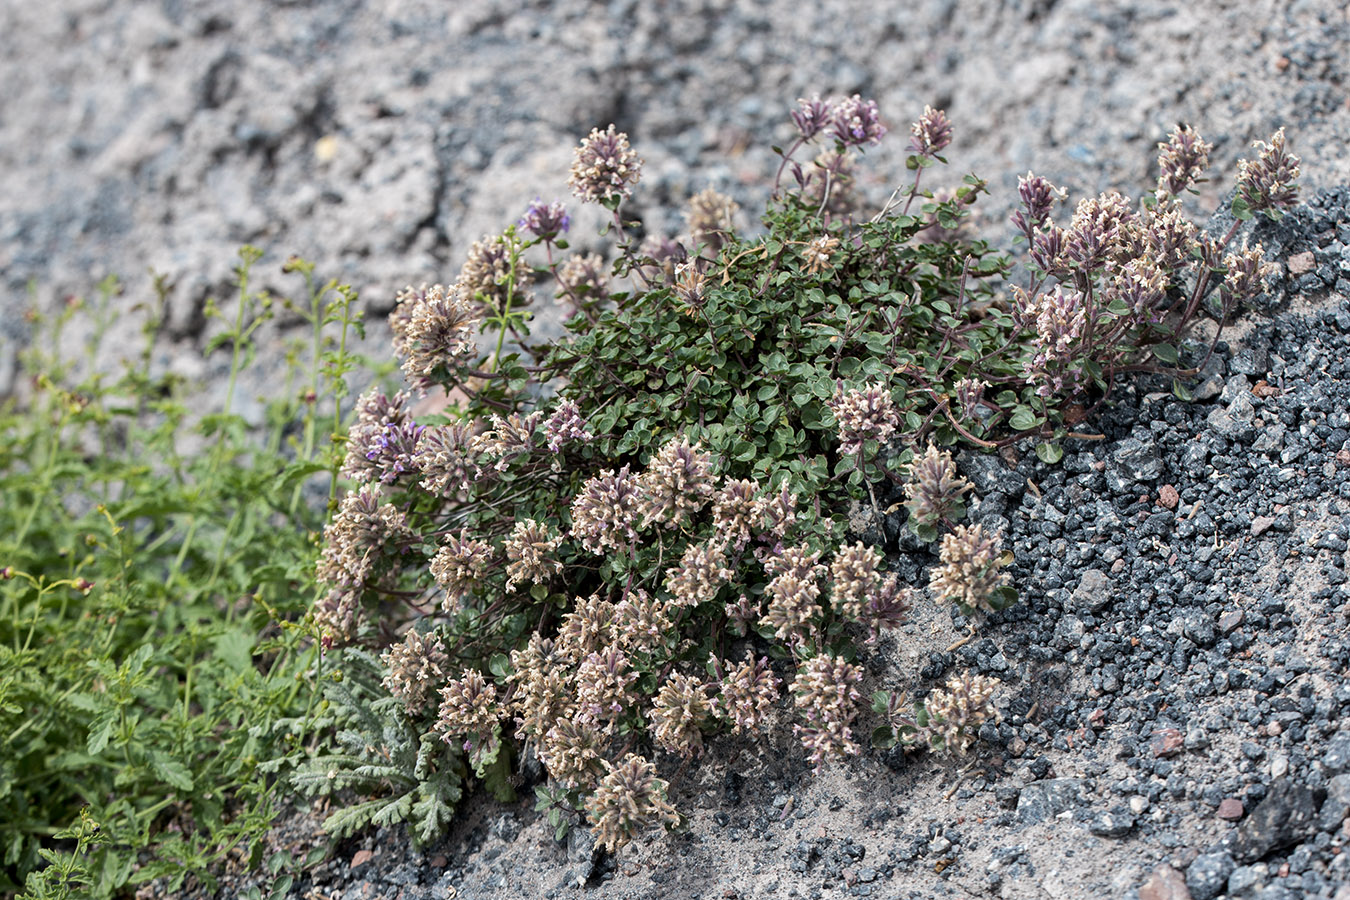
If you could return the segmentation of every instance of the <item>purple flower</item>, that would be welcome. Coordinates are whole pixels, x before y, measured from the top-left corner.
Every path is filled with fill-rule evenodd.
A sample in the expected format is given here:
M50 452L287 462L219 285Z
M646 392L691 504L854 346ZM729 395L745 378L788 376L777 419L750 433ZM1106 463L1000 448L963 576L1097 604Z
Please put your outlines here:
M1018 192L1024 208L1015 212L1012 217L1013 224L1026 236L1029 241L1034 239L1034 233L1046 225L1056 197L1055 187L1045 178L1028 172L1026 176L1020 176Z
M836 108L833 123L833 134L843 144L853 146L878 143L887 130L879 121L879 114L876 103L871 100L863 100L856 94L850 98L840 101Z
M569 231L570 219L563 202L556 200L545 205L537 196L517 223L520 227L529 231L538 237L549 237Z
M951 125L943 110L934 110L931 106L926 106L922 115L911 127L912 138L909 147L911 151L926 157L932 157L939 153L950 144L952 132Z
M822 101L817 93L809 100L802 98L798 100L799 108L791 112L791 117L799 133L804 140L812 139L829 125L833 117L833 110L831 104L827 101Z

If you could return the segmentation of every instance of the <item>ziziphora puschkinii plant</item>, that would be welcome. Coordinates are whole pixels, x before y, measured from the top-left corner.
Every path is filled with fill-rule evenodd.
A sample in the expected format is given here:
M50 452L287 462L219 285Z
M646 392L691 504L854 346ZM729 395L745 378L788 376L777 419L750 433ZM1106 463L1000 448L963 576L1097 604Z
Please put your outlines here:
M873 546L844 543L846 504L874 496L873 482L906 480L911 526L923 540L942 540L931 592L969 614L995 612L1014 600L999 536L959 524L968 488L945 449L959 442L989 450L1034 437L1042 460L1057 461L1061 442L1126 372L1164 370L1178 361L1174 343L1216 292L1221 317L1260 289L1265 270L1253 250L1223 256L1237 232L1214 242L1182 215L1182 198L1204 170L1207 145L1183 128L1162 145L1162 178L1138 209L1117 193L1083 200L1065 227L1051 221L1058 190L1036 175L1023 178L1014 223L1029 246L1030 283L1007 285L1008 262L962 228L986 183L972 176L937 194L921 185L954 135L945 113L928 108L910 130L909 178L872 217L863 217L852 174L862 153L887 133L874 103L858 97L800 102L759 238L736 234L736 204L710 188L692 199L685 239L651 233L640 243L622 208L640 179L642 160L616 128L592 131L577 150L569 181L575 196L608 209L614 257L567 254L568 213L562 202L534 200L514 227L476 243L456 285L405 289L390 322L411 392L456 398L443 414L412 420L409 394L363 396L342 470L357 483L327 528L319 574L331 590L314 615L329 644L393 645L385 654L392 752L433 772L475 776L507 796L516 759L534 754L551 779L538 798L558 830L586 815L612 850L639 829L675 819L657 761L698 756L710 731L754 732L788 717L815 767L858 750L862 648L899 623L916 599ZM910 716L888 697L883 709L892 742L962 753L992 713L992 683L967 674L934 693ZM1278 137L1243 173L1243 209L1275 214L1290 203L1297 165ZM551 281L570 316L567 339L545 347L530 344L525 288ZM371 806L383 819L412 818L420 836L436 833L410 803ZM436 760L401 734L439 736ZM806 163L795 156L817 142L827 145ZM412 774L400 789L411 799L419 784ZM481 329L492 352L477 351Z

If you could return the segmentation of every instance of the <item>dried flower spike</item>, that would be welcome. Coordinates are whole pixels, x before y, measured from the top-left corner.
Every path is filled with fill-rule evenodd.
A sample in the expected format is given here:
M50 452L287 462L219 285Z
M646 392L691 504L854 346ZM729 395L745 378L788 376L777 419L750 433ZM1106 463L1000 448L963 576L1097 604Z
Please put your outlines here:
M686 223L694 246L705 245L714 255L729 239L734 227L733 219L740 206L731 198L710 187L692 197L685 212Z
M834 253L840 245L839 239L829 235L822 235L808 242L802 253L803 258L806 263L806 270L808 274L815 275L832 268L832 258Z
M595 128L577 149L569 178L569 185L577 197L586 202L596 202L605 205L614 205L631 195L631 187L639 181L642 161L631 148L626 133L617 132L612 123L605 132Z

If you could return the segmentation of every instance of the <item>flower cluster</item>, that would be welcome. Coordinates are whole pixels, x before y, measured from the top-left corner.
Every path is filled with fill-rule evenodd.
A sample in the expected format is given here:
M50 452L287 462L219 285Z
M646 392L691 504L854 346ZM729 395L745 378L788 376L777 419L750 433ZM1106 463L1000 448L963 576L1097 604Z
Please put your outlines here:
M809 627L820 611L818 601L821 591L819 580L826 568L819 564L820 550L810 551L803 547L791 547L772 558L765 565L766 572L774 577L764 589L769 603L760 624L773 628L776 638L791 643L798 643L804 640Z
M594 253L575 254L567 258L557 270L556 277L560 291L557 297L566 299L576 307L581 308L601 303L609 298L607 267L602 257Z
M1244 239L1241 251L1224 257L1225 277L1219 288L1221 302L1225 310L1230 310L1240 303L1248 301L1261 293L1265 288L1265 282L1278 270L1275 265L1264 262L1264 252L1260 243L1249 249Z
M1029 173L1020 177L1018 192L1023 207L1012 214L1012 222L1028 241L1033 241L1037 233L1046 227L1058 192L1046 178Z
M706 504L714 491L711 456L698 444L691 444L683 438L669 440L651 461L647 470L639 478L642 496L638 507L646 528L656 523L668 527L678 527L686 522Z
M860 749L853 739L851 725L859 713L857 684L863 679L860 667L841 659L822 655L808 661L800 667L792 686L795 706L802 713L803 723L793 727L809 755L809 760L818 773L828 758L854 754Z
M458 423L448 425L428 426L420 430L412 458L413 467L421 474L420 486L431 495L439 497L467 489L470 481L479 477L483 473L478 464L477 439L468 426Z
M434 696L446 677L449 661L441 639L435 633L423 634L414 629L408 629L401 643L392 644L381 657L387 671L383 683L393 696L402 702L409 715L418 716Z
M656 776L655 766L641 756L629 753L619 764L606 763L607 772L586 804L586 812L595 829L597 843L612 852L625 844L641 830L678 824L678 816L666 798L668 783Z
M1298 197L1297 180L1300 173L1300 159L1287 150L1284 129L1280 128L1271 138L1269 142L1255 141L1252 146L1260 150L1257 161L1242 160L1238 162L1237 195L1251 212L1263 212L1273 216L1294 205Z
M829 568L832 591L831 597L833 607L841 616L852 621L860 621L868 599L881 588L882 576L878 569L883 559L877 550L858 542L839 548Z
M515 264L523 248L520 238L509 232L495 236L485 236L472 244L457 280L457 285L464 295L495 310L503 309L509 301L516 306L528 301L524 293L531 281L530 269Z
M634 700L630 687L640 674L632 669L630 659L623 649L614 644L587 655L578 668L576 678L577 683L578 721L605 732L612 730L625 710Z
M1031 324L1034 336L1024 368L1024 377L1036 386L1037 395L1043 397L1060 395L1075 388L1081 376L1081 369L1075 365L1077 352L1087 324L1087 309L1082 293L1057 285L1051 292L1038 294L1033 301L1020 288L1016 292L1022 317Z
M932 536L938 527L951 525L965 513L963 497L972 487L969 481L958 474L951 454L930 444L924 453L913 460L904 490L911 528L921 536Z
M678 565L668 570L665 583L675 605L693 607L714 600L722 586L735 574L729 566L724 546L714 541L706 541L688 545Z
M996 717L992 696L999 683L996 679L965 673L951 678L942 689L935 689L924 703L927 720L926 728L930 746L953 755L966 752L975 739L980 726Z
M605 470L587 481L573 502L571 509L572 527L571 534L588 550L596 554L602 554L608 549L622 549L637 538L636 524L639 518L642 495L641 485L626 465L617 471Z
M924 157L935 157L951 143L952 127L944 111L934 109L930 106L925 106L924 112L911 128L912 137L909 147L911 151Z
M1212 145L1202 140L1198 134L1187 125L1182 125L1170 134L1167 141L1158 144L1159 151L1158 164L1160 172L1156 194L1160 202L1179 197L1202 180L1201 176L1208 166L1208 154L1212 149Z
M464 750L472 752L491 752L498 740L500 708L496 701L497 693L496 687L475 670L468 670L458 679L451 679L441 690L442 700L434 730L447 744L462 740Z
M469 536L466 528L457 535L452 533L445 537L443 545L430 563L430 572L437 582L446 592L444 607L448 612L457 608L460 601L478 586L492 559L493 553L491 546L485 541Z
M479 322L472 299L459 285L448 287L439 284L415 289L408 286L397 296L395 310L390 318L396 352L404 357L403 370L408 381L423 393L433 384L449 375L476 347L474 340Z
M845 390L840 383L828 405L835 418L840 439L840 453L845 456L862 454L866 441L874 440L884 445L899 428L900 416L889 388L886 384L878 382L859 388Z
M605 132L595 128L576 150L569 178L569 185L580 200L608 205L617 203L630 195L632 186L638 182L643 162L632 149L626 134L617 131L612 123Z
M677 673L670 676L657 693L650 715L655 742L666 751L684 756L695 756L702 752L702 729L712 715L712 707L708 697L708 686L695 677Z
M519 221L518 226L541 238L550 238L568 231L570 224L570 218L563 203L557 199L545 205L539 198L535 198Z
M930 586L939 597L956 603L965 614L977 610L987 612L1003 607L1002 591L1008 585L1008 574L1002 571L1005 562L1000 551L1001 540L997 534L987 536L980 524L969 526L957 526L953 532L944 536L940 548L940 565L933 570L930 576Z
M344 498L337 513L324 530L323 549L317 572L319 580L340 590L358 593L378 577L411 537L406 515L391 504L383 503L378 486L364 485ZM347 632L345 626L338 631Z
M420 432L407 408L408 394L400 390L392 398L385 395L377 386L358 398L355 411L356 417L348 432L347 449L340 474L359 483L375 480L388 485L413 466L411 456ZM412 446L406 446L410 437Z
M518 583L545 584L554 575L562 571L562 563L554 557L562 541L561 536L551 532L546 526L534 520L522 519L517 522L504 544L507 558L507 589L512 591Z
M773 672L767 658L748 655L744 661L720 676L719 692L715 702L714 713L731 724L733 733L738 734L755 730L761 727L768 713L778 701L781 693L781 682ZM719 661L716 665L719 673L723 664Z
M566 443L575 442L585 443L594 439L594 435L588 431L580 410L575 400L565 399L558 403L557 407L543 426L548 449L550 453L558 453Z
M876 103L871 100L863 100L859 95L855 94L850 97L839 101L835 105L831 122L833 135L838 142L847 146L861 146L869 144L877 144L886 133L887 129L881 124Z

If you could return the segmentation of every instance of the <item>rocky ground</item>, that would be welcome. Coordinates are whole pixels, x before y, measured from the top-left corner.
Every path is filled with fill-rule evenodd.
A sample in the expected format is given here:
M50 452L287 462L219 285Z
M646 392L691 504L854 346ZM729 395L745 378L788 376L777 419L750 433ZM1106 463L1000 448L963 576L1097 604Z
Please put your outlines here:
M862 188L878 204L903 174L904 130L926 103L947 108L957 135L937 188L972 170L991 181L982 227L1002 244L1017 175L1032 167L1079 195L1113 186L1134 194L1150 186L1154 146L1176 122L1189 122L1215 144L1213 177L1198 202L1212 210L1232 184L1233 162L1283 124L1313 188L1350 183L1350 16L1339 2L1104 3L1099 0L744 2L725 0L282 2L61 3L0 5L0 397L14 389L14 356L28 336L20 312L31 300L47 311L114 271L124 276L126 310L150 298L148 267L176 282L156 363L216 391L226 357L200 355L214 327L202 316L207 296L227 302L235 250L246 240L266 249L258 285L290 293L279 263L296 252L362 291L372 323L369 353L387 353L380 318L403 283L453 279L470 241L513 220L533 196L563 196L571 148L590 127L616 122L648 162L633 208L650 232L675 232L683 200L710 184L737 197L750 228L776 163L767 146L789 139L785 110L804 93L875 96L894 134L864 162ZM785 729L765 744L722 742L676 779L674 800L690 816L686 833L637 843L615 859L595 856L582 834L559 846L526 801L509 808L478 800L449 839L418 854L396 830L346 842L292 890L293 897L991 897L1350 898L1344 817L1350 809L1346 553L1350 515L1350 299L1350 193L1332 189L1263 239L1282 267L1268 306L1245 321L1189 406L1147 381L1122 392L1094 426L1105 438L1070 448L1061 466L963 457L980 499L972 516L1005 529L1023 602L981 626L976 641L948 651L967 631L946 609L927 608L873 660L875 684L924 692L949 672L969 667L1004 680L1000 718L965 762L872 753L813 778ZM263 364L244 389L241 412L254 415L275 376L292 323L280 318L263 331ZM881 524L896 566L920 579L933 558L898 537L894 522ZM312 815L296 815L276 834L279 847L319 841ZM246 874L225 883L228 898L267 882Z

